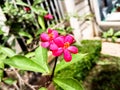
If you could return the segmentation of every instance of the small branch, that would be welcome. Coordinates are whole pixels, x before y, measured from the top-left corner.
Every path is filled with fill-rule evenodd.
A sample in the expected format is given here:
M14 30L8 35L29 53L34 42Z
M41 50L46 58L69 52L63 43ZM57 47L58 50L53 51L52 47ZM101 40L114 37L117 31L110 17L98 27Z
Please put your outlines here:
M36 90L33 86L23 80L25 84L33 90Z
M16 90L20 90L18 86L17 86L15 82L13 85L14 86Z
M37 90L28 83L23 80L17 71L13 68L12 68L15 73L17 76L19 80L20 85L20 87L22 83L20 82L22 82L27 85L27 86L33 90Z
M57 62L58 57L55 57L55 61L52 73L51 77L51 81L54 76L54 74Z
M18 72L15 70L16 69L12 67L12 69L15 73L17 75L20 88L21 88L23 83L22 84L22 79Z

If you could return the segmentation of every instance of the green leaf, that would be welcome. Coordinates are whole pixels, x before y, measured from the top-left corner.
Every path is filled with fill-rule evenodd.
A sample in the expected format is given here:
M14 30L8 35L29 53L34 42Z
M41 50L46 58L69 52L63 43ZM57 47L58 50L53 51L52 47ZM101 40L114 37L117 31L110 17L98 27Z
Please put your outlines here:
M57 31L62 35L66 35L67 34L65 30L62 28L56 28Z
M27 44L28 44L32 43L33 39L34 38L30 38L27 40Z
M20 31L19 34L21 36L23 36L29 38L27 41L27 44L31 43L33 39L31 35L28 33L24 31Z
M5 55L1 53L0 54L0 81L1 83L4 73L3 69L4 71L4 64L3 60L6 59L6 55Z
M4 65L3 61L0 60L0 69L4 69Z
M0 69L0 83L2 81L3 75L3 70Z
M18 5L25 6L29 7L29 5L20 0L17 0L16 4Z
M44 30L43 29L39 29L36 33L35 37L36 36L37 36L44 32Z
M20 30L19 35L24 36L30 38L32 37L30 34L24 31L21 31Z
M112 38L112 42L115 42L117 39L117 37L113 36Z
M47 88L43 87L42 87L38 90L47 90Z
M0 51L1 49L0 53L1 52L8 56L8 57L12 57L12 56L16 55L14 51L9 48L0 46Z
M107 33L108 36L112 36L114 33L114 32L113 28L110 28Z
M40 46L35 50L35 58L34 62L35 62L41 66L43 68L44 68L45 71L49 73L50 71L48 67L47 60L48 60L47 49Z
M78 53L79 54L73 54L72 56L72 60L69 62L65 62L65 60L63 60L58 64L57 65L55 71L56 72L57 72L71 65L72 64L77 63L77 62L82 60L80 59L83 59L86 54L82 54Z
M35 56L35 52L30 52L26 54L25 57L30 58Z
M38 16L38 21L43 30L47 29L45 27L44 17L42 16Z
M17 81L11 78L7 78L3 80L6 84L11 85Z
M73 28L71 27L67 27L66 30L68 33L73 31Z
M107 32L103 32L103 33L102 37L105 38L107 38L108 37Z
M42 15L47 14L47 11L44 9L40 7L34 7L32 6L30 7L33 12L38 15Z
M32 60L23 56L17 55L13 57L12 57L9 59L4 61L4 63L14 67L22 70L26 70L30 71L39 72L43 73L47 71L43 70L45 69L43 68L38 64L36 63Z
M4 33L0 28L0 35L3 35Z
M37 4L39 4L45 0L35 0L33 4L35 6Z
M119 31L115 33L114 36L120 36L120 31Z
M53 81L64 90L83 90L82 86L79 84L79 82L74 79L70 78L54 78Z
M0 51L0 61L2 61L6 59L7 57L7 55L6 55Z

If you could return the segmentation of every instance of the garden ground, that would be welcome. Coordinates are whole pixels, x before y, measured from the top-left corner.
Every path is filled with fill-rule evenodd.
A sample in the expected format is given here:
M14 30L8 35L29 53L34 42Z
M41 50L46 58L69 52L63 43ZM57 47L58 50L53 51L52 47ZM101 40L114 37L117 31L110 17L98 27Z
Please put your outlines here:
M93 68L89 73L89 74L86 78L84 82L84 84L85 90L120 90L120 85L119 87L120 78L119 80L120 75L119 66L120 68L119 64L120 60L119 56L120 58L120 45L117 43L106 42L102 42L102 48L101 53L102 53L98 62L97 61L97 65L94 67Z

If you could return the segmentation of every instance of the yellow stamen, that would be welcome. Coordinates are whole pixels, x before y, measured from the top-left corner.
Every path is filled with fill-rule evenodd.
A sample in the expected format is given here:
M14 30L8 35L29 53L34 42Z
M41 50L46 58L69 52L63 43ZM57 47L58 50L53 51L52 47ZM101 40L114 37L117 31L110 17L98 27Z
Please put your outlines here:
M51 41L53 38L53 34L52 33L48 34L48 35Z
M65 49L69 47L70 45L69 41L68 43L67 41L65 44L64 42L64 47Z

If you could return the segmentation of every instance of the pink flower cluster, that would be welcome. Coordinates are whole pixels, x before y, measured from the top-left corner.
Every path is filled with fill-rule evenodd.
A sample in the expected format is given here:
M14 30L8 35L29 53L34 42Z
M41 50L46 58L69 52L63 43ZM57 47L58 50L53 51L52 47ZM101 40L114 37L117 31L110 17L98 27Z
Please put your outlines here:
M70 34L65 36L59 35L57 31L56 30L48 29L48 32L47 33L43 33L40 35L41 45L41 46L45 48L49 48L52 52L54 56L59 56L63 54L65 61L68 62L72 60L72 56L71 53L75 54L78 53L78 48L74 46L72 46L70 45L74 43L74 41L75 41L73 36L71 35Z
M23 7L24 11L29 12L31 9L28 7Z
M48 13L48 15L47 13L44 17L45 20L52 20L53 18L53 16L52 15Z

